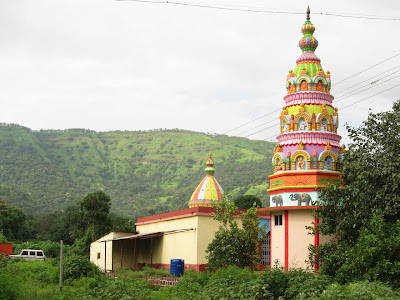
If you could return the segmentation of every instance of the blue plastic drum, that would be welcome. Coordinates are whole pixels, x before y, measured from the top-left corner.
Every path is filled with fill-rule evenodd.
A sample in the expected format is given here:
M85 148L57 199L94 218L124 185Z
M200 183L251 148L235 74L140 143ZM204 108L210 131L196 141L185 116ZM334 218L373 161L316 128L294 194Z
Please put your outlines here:
M184 260L180 259L171 259L170 272L171 275L183 275L184 273Z

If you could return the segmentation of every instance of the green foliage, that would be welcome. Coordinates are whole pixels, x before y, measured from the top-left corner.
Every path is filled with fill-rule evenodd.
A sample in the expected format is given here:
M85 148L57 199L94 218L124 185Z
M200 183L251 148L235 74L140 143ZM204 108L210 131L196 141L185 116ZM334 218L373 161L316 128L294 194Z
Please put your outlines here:
M13 253L15 254L19 254L22 249L34 249L43 250L47 258L55 258L59 256L60 249L60 245L59 242L49 241L36 241L38 242L28 241L30 242L14 243L13 246Z
M289 277L282 268L276 266L271 269L267 269L260 274L262 285L261 290L261 294L265 296L269 296L273 299L277 299L285 294L286 289L288 289L289 285Z
M8 243L8 239L0 232L0 243Z
M18 274L19 278L23 281L36 280L46 284L57 284L59 276L58 269L57 265L50 261L27 261L23 259L14 258L10 260L10 261L7 267L8 271L12 274Z
M346 285L342 285L335 283L328 286L322 293L318 293L312 294L308 297L304 297L299 299L324 299L328 300L330 299L334 300L339 299L352 299L356 300L361 299L383 299L392 300L399 299L400 295L399 291L391 289L391 288L384 284L379 282L369 282L366 281L362 282L351 283Z
M169 270L161 268L160 269L152 268L146 266L142 268L143 269L132 271L134 270L118 269L114 273L119 277L134 278L138 279L144 277L166 277L171 276Z
M242 228L239 228L238 224L234 217L238 210L238 208L224 196L224 200L215 206L216 212L213 217L222 224L217 231L213 240L208 246L206 252L207 252L208 266L212 271L221 268L226 268L230 266L237 266L242 268L247 267L255 268L258 257L257 247L258 233L258 223L257 208L253 207L246 211L240 213L240 219L242 223Z
M11 205L16 205L26 213L37 215L56 214L79 201L90 191L104 190L111 197L113 212L135 220L137 217L185 208L193 191L204 176L204 164L208 153L211 149L215 156L216 177L231 198L250 190L254 193L266 190L265 175L272 172L270 158L272 154L274 143L220 135L211 135L181 130L175 130L123 132L96 132L82 129L33 131L16 125L0 126L0 199ZM33 228L44 230L41 226L51 226L51 217L44 223L37 223ZM37 238L50 239L52 235L48 234ZM261 200L266 201L267 196L263 195Z
M110 231L112 225L108 215L110 211L111 205L111 200L109 196L102 191L97 191L97 192L89 194L85 197L78 204L83 214L84 223L86 228L86 234L88 241L92 242L100 237L106 233Z
M25 261L15 262L11 260L7 268L0 268L0 299L28 299L32 300L51 299L111 299L149 299L153 300L176 299L314 299L400 299L399 291L379 282L359 282L341 285L324 276L320 276L299 270L291 270L287 272L278 268L261 272L251 272L249 268L242 269L235 266L213 272L198 273L190 271L185 273L175 287L163 287L153 286L150 281L140 279L139 275L132 275L133 271L124 271L118 272L118 278L107 277L96 272L88 271L86 276L79 274L64 281L63 289L60 293L58 286L59 263L55 260L42 262L36 261ZM75 269L87 263L88 259L82 258L74 259ZM143 271L138 273L143 275Z
M14 206L7 205L4 201L0 200L0 231L2 236L6 237L11 240L14 239L23 239L29 235L26 229L26 217L24 213L18 208Z
M237 197L234 200L234 204L240 209L250 209L254 205L259 208L262 206L261 199L258 197L254 195L245 195Z
M350 146L343 161L343 180L344 186L332 185L321 191L322 207L316 211L316 216L324 219L318 226L322 234L335 234L337 238L317 249L312 249L320 259L321 271L326 274L336 277L341 282L346 282L363 279L370 280L379 280L398 285L400 259L399 246L400 192L400 157L397 152L400 144L400 100L393 104L393 111L385 112L376 114L370 113L368 119L357 129L348 127L349 135L354 141Z
M90 277L96 276L100 274L100 272L98 268L84 256L75 255L71 255L66 257L63 264L64 276L65 279L75 279L79 278L83 276Z
M5 268L7 266L9 259L8 255L4 254L6 253L1 253L0 251L0 269Z
M19 283L17 279L9 273L1 272L0 273L0 299L5 300L13 300L18 299L21 293L20 289L19 288Z
M318 295L326 289L334 281L328 276L324 275L320 275L313 273L307 272L301 269L294 269L289 271L288 275L289 279L287 283L287 287L284 291L285 299L292 299L299 298L308 299L314 295Z
M373 215L369 223L360 233L360 235L352 247L345 247L343 243L337 242L321 246L320 253L323 262L321 271L335 277L341 283L366 280L373 281L378 280L399 287L400 283L396 279L400 277L400 220L393 224L389 224L385 222L382 216Z

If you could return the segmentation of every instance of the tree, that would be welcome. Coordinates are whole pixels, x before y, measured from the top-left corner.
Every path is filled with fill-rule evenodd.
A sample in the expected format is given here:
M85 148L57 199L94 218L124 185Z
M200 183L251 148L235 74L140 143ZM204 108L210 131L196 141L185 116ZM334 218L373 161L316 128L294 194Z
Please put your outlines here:
M17 207L7 205L4 201L0 200L0 231L7 239L12 240L23 240L30 235L25 229L26 229L25 223L27 219L26 215Z
M78 203L80 208L83 213L83 218L87 226L86 233L87 237L92 241L95 240L111 230L111 224L110 219L108 215L110 211L111 205L111 200L109 196L102 191L97 191L97 192L88 194L83 200Z
M242 228L239 228L238 223L234 218L238 211L237 207L224 196L224 200L219 203L215 206L216 211L214 215L214 219L222 223L215 235L213 241L208 245L207 250L208 265L211 270L215 270L219 268L226 268L230 266L237 266L241 268L252 266L254 268L258 260L259 256L257 249L258 235L258 223L257 208L254 206L245 212L240 212Z
M78 239L82 238L85 234L88 226L83 213L78 205L72 205L67 207L65 211L56 219L51 230L52 239L55 241L63 240L67 244L71 245Z
M254 195L243 195L235 198L234 203L239 209L250 209L254 203L256 207L261 207L262 205L260 198Z
M352 272L362 274L361 279L368 279L368 272L365 272L365 263L369 261L368 270L379 269L386 265L387 270L393 269L388 265L400 267L399 239L394 238L398 231L397 227L400 216L400 120L400 101L395 101L392 111L375 114L370 112L367 120L358 128L348 127L349 136L354 140L345 155L343 162L343 186L331 186L321 191L320 195L322 207L316 210L316 216L322 218L323 222L317 226L322 234L335 234L336 238L324 245L320 246L316 253L319 258L322 272L330 275L337 276L344 270L349 268L354 253L365 254L357 260L364 263L353 264L351 268L357 268ZM383 238L387 241L391 241L392 248L376 252L374 258L364 259L377 246L376 239ZM383 275L377 270L375 279L389 281L390 275ZM398 272L392 272L392 280L396 277ZM381 237L375 228L381 228ZM343 281L351 279L347 278L339 278ZM364 251L359 251L361 244Z

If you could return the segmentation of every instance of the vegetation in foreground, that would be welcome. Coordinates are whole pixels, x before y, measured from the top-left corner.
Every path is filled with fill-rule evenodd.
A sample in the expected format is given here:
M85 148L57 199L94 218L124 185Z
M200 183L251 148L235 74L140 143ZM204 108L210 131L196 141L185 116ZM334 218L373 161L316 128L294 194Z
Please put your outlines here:
M12 260L0 268L0 299L6 300L65 299L188 299L400 299L400 291L378 281L372 282L364 281L347 284L339 284L327 276L310 273L300 270L291 270L287 272L277 268L260 272L253 272L249 269L243 269L236 267L230 267L226 269L220 269L215 272L208 272L198 273L191 271L185 273L175 287L165 287L153 286L150 281L144 280L140 277L144 275L151 276L166 275L166 271L157 271L149 269L140 272L126 271L117 272L117 278L107 277L100 273L90 262L78 261L66 263L65 280L62 291L59 290L58 281L59 263L54 259L46 262L32 261Z
M341 283L356 282L362 280L374 281L378 280L400 288L400 168L400 157L399 153L400 137L400 101L396 101L393 105L393 110L376 114L370 113L368 119L358 128L348 127L349 135L354 141L350 146L343 161L343 186L330 186L321 193L322 205L316 212L315 216L324 220L318 226L319 232L326 235L334 234L335 238L317 248L311 246L311 262L315 256L319 257L320 272L334 278Z

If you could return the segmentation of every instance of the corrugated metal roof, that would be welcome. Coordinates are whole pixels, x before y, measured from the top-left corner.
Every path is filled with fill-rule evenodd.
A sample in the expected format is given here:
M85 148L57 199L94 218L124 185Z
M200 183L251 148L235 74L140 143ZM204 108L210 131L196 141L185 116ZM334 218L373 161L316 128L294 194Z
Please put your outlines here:
M187 228L189 229L184 229L165 231L154 232L148 233L138 234L127 236L116 238L113 239L100 241L101 242L105 242L122 240L139 239L146 239L160 236L177 233L188 231L195 230L195 228Z

